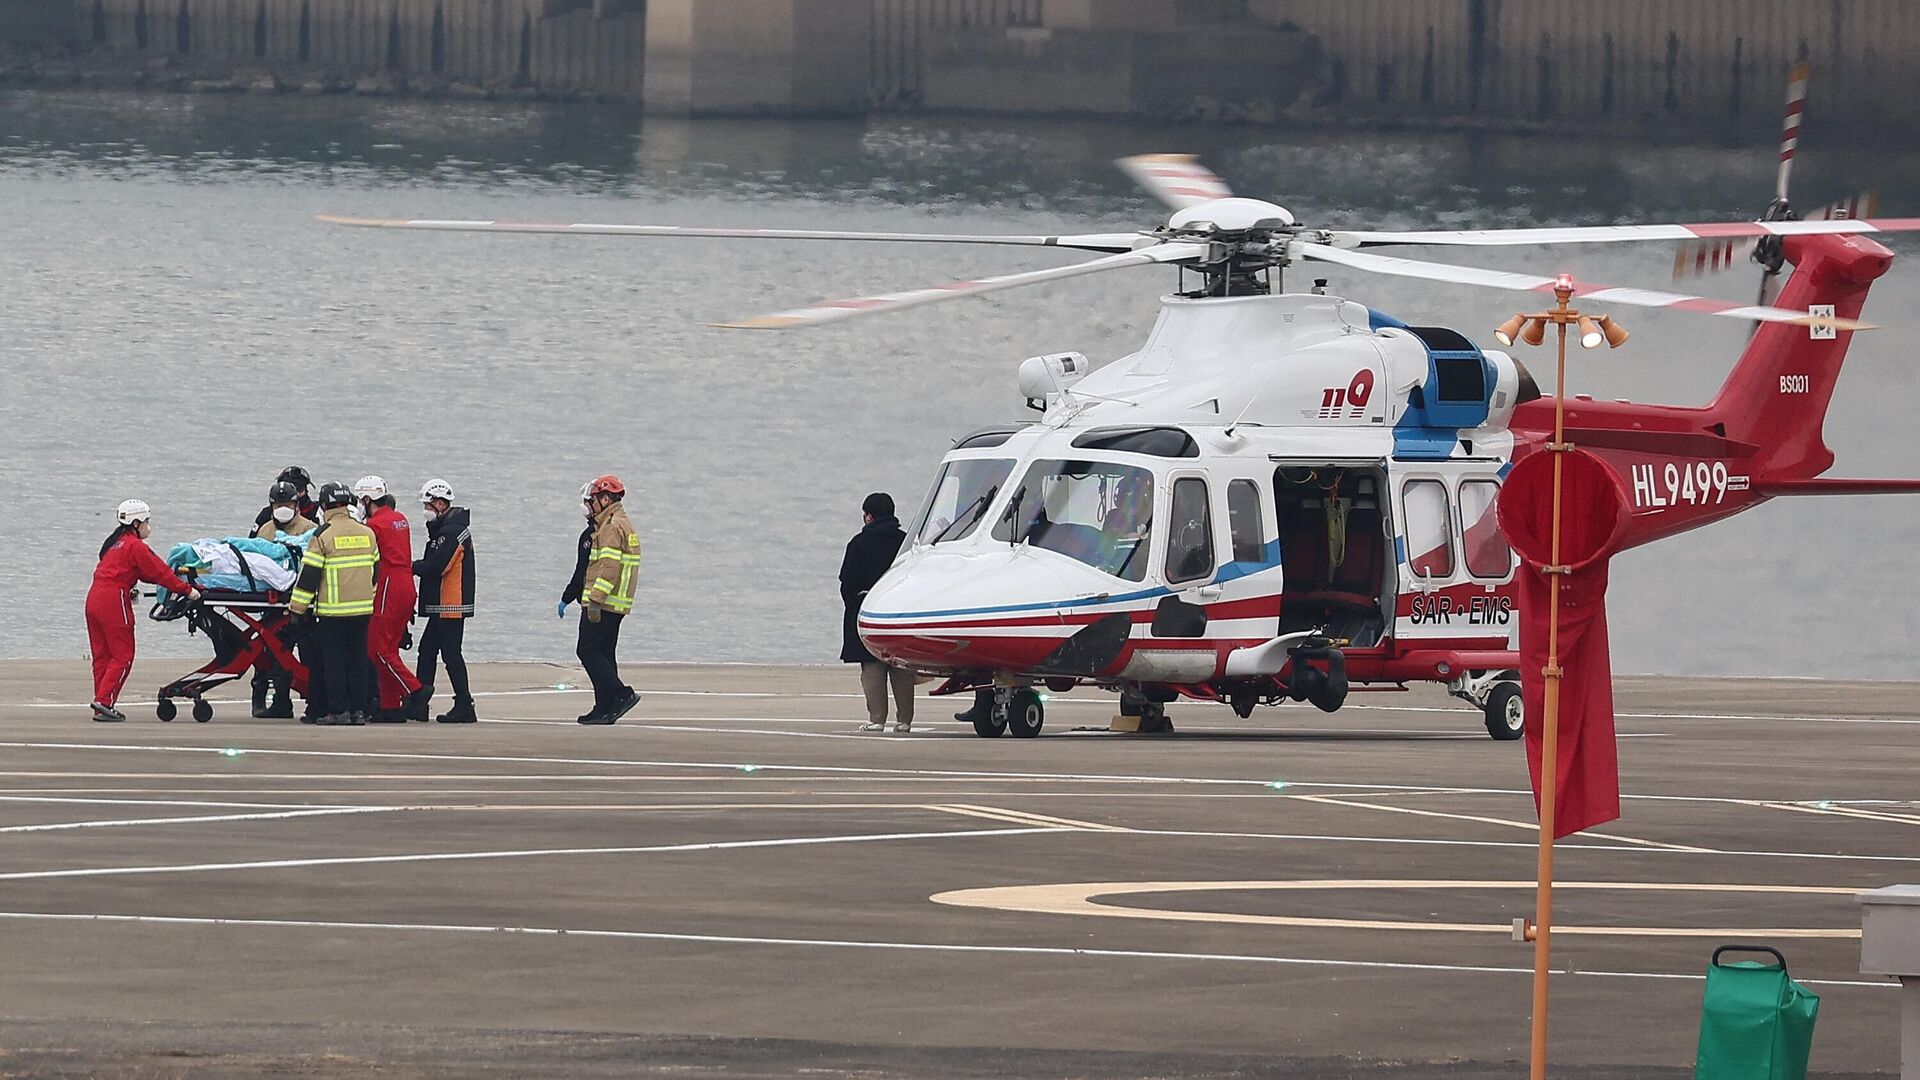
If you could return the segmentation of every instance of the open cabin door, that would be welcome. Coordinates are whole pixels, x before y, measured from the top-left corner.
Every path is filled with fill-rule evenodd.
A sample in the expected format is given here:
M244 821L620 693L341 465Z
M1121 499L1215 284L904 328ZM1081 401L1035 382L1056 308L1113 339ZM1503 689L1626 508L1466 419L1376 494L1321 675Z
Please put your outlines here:
M1279 464L1274 475L1274 496L1284 582L1279 634L1323 627L1328 635L1362 648L1378 645L1391 627L1395 589L1385 470L1378 462Z

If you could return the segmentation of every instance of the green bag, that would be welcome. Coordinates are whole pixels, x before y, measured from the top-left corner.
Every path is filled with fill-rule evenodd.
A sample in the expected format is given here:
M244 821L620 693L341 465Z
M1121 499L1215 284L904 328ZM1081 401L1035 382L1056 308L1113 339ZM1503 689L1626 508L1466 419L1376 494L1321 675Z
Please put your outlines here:
M1715 949L1707 972L1695 1073L1696 1080L1805 1080L1820 998L1789 978L1783 955L1767 946L1728 945ZM1721 956L1730 952L1757 952L1771 955L1773 964L1748 960L1722 965Z

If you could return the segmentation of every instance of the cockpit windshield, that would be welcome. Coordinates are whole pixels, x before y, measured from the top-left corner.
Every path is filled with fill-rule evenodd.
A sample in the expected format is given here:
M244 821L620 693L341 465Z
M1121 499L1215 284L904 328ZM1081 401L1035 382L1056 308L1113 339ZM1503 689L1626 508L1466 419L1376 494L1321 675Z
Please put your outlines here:
M949 461L943 468L915 525L913 534L916 544L934 544L961 539L971 534L988 511L1015 464L1012 460L973 458Z
M1152 474L1143 468L1123 464L1082 460L1038 461L1031 466L994 528L992 538L1011 543L1023 542L1057 552L1130 582L1143 580L1147 569L1154 494Z

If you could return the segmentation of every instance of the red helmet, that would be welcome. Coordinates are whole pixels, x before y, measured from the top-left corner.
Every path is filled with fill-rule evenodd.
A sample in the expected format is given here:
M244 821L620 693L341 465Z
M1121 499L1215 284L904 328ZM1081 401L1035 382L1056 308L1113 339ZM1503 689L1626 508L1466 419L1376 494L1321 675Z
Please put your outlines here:
M606 474L595 479L588 486L588 497L603 494L624 496L624 486L618 477L612 474Z

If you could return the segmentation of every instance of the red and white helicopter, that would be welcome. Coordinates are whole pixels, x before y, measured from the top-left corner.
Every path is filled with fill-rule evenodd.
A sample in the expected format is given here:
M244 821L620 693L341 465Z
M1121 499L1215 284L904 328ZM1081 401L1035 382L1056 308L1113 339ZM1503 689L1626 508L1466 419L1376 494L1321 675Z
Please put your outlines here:
M946 678L938 693L980 692L970 716L979 735L1037 736L1045 719L1042 689L1089 684L1117 691L1143 731L1166 729L1165 704L1180 697L1228 702L1239 715L1292 698L1336 711L1352 686L1434 681L1482 709L1493 738L1516 739L1523 730L1513 556L1495 521L1494 504L1508 470L1551 438L1554 406L1518 361L1448 328L1410 326L1350 298L1281 291L1281 272L1306 261L1382 274L1545 294L1567 279L1410 260L1376 253L1384 246L1510 246L1665 241L1717 250L1747 240L1771 273L1793 265L1778 299L1743 305L1669 292L1571 281L1580 304L1669 308L1753 321L1759 328L1716 397L1703 408L1574 400L1565 410L1569 439L1603 458L1634 494L1628 547L1696 528L1782 495L1914 491L1920 482L1819 479L1833 459L1822 438L1823 418L1868 289L1893 258L1869 233L1920 229L1920 219L1795 220L1784 194L1799 108L1791 99L1778 198L1762 222L1444 231L1330 230L1299 223L1280 205L1241 197L1188 156L1145 156L1118 163L1176 211L1164 226L1132 233L1047 236L939 235L621 225L325 218L333 223L413 229L1053 246L1103 253L1079 264L811 306L725 325L777 329L803 327L1126 267L1177 266L1181 282L1138 350L1098 366L1074 351L1027 359L1017 377L1035 421L966 434L946 456L895 567L869 592L858 619L862 641L888 662ZM1612 326L1591 326L1582 345L1625 340Z

